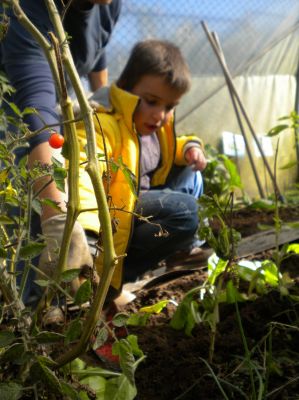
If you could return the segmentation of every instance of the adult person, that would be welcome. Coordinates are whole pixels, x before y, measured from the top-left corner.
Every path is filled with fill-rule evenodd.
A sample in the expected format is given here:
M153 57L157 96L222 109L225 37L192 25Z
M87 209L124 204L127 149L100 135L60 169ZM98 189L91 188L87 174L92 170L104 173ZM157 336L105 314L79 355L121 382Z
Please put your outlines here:
M60 131L59 116L56 108L57 102L55 86L50 69L43 52L33 37L25 29L14 15L13 11L10 7L7 11L9 18L8 30L0 48L1 64L11 84L16 90L10 99L22 110L29 106L36 109L39 115L31 114L24 119L31 131L36 131L47 125L57 124L55 130ZM68 6L63 22L65 30L68 34L70 47L79 76L88 76L91 90L93 91L108 83L107 59L105 50L120 14L121 6L121 0L73 0ZM47 237L48 245L41 257L43 262L57 262L57 254L55 250L61 241L65 220L65 214L57 215L57 211L49 206L44 206L42 211L41 220L42 231ZM21 0L20 5L33 24L47 37L49 32L53 29L44 0ZM29 140L29 148L28 167L32 167L36 161L46 164L51 164L51 158L56 155L55 150L50 147L48 141L50 133L48 129ZM80 224L76 222L72 239L69 263L72 268L92 264L84 232ZM65 210L66 195L59 191L54 183L50 183L40 194L40 198L51 198ZM63 13L67 1L55 0L59 13ZM35 190L42 188L49 178L45 178L36 185ZM34 223L40 225L39 220L35 218ZM38 226L33 229L38 230Z

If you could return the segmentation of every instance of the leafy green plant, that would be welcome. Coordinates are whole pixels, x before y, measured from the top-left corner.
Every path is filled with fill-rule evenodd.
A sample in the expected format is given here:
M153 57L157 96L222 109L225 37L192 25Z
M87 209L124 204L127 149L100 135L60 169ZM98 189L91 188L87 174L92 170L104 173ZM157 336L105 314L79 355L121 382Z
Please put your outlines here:
M213 195L217 196L220 202L227 197L232 190L240 189L243 197L243 201L247 202L245 194L243 190L243 185L235 163L228 157L224 154L219 153L215 148L206 143L205 150L208 162L207 166L203 172L204 185L205 189L205 193L210 196Z
M233 209L233 192L224 201L220 202L217 196L203 196L200 202L202 209L201 215L202 221L199 233L201 239L205 239L215 252L208 260L208 276L206 281L201 285L189 291L179 305L171 321L171 326L175 329L184 329L187 335L191 335L195 326L201 323L207 325L210 329L210 339L209 362L213 362L217 326L220 321L220 304L235 304L237 319L244 348L244 364L247 368L250 377L252 396L249 398L256 399L261 398L265 392L265 384L257 366L252 359L252 351L248 345L243 327L238 304L247 301L255 301L257 297L265 295L272 291L279 291L280 295L289 297L297 302L297 293L293 292L294 282L288 275L280 272L281 263L292 254L298 252L298 244L288 244L274 252L273 258L262 261L254 261L238 260L236 256L237 247L241 237L239 233L233 229L231 225L230 214ZM216 218L218 222L217 234L211 228L207 223L207 219ZM280 223L275 223L276 230L280 230Z

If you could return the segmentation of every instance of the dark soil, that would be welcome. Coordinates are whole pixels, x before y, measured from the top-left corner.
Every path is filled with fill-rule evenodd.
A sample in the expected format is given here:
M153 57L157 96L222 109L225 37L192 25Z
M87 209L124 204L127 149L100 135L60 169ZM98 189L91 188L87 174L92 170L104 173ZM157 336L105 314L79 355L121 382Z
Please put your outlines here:
M278 292L273 290L255 300L239 303L239 310L246 341L250 354L250 363L248 363L234 304L228 304L220 306L220 322L217 327L213 360L208 362L211 339L211 330L207 324L200 324L192 331L192 335L188 336L182 331L173 330L168 324L176 308L171 302L160 314L151 316L147 327L132 327L129 332L137 335L139 344L147 358L137 367L136 380L139 400L205 400L226 398L219 387L224 391L228 399L257 399L263 385L264 399L299 399L299 303L287 296L281 296ZM190 289L202 284L206 277L205 270L199 270L168 282L138 292L136 300L125 307L128 312L137 312L141 306L154 304L163 299L172 299L178 303ZM242 233L243 237L256 233L258 224L268 224L273 222L273 213L249 210L241 210L233 214L233 226ZM289 271L296 284L289 291L298 296L299 256L294 256L283 263L283 271ZM299 220L299 208L284 208L279 215L284 220ZM271 257L271 251L265 254L253 256L250 258ZM250 377L250 370L252 374L256 395Z

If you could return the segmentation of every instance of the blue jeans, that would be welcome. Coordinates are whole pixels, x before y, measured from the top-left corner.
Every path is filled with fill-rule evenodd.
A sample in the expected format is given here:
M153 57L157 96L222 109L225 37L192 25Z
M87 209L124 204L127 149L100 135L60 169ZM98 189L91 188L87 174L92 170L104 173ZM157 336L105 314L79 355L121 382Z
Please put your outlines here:
M203 182L201 173L197 171L193 171L191 167L174 167L165 185L141 193L136 210L136 214L141 214L145 216L152 216L149 223L135 219L133 233L124 266L124 282L136 280L142 274L153 267L160 261L168 256L173 254L175 250L190 249L198 244L198 240L195 237L198 227L198 204L197 199L203 194ZM160 227L168 232L168 236L159 236Z

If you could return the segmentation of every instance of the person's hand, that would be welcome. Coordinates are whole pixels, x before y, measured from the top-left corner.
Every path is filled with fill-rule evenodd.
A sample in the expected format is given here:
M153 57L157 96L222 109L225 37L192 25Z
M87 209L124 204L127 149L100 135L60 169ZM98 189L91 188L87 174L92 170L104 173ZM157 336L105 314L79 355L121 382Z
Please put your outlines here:
M202 171L206 168L207 162L206 158L203 151L200 147L197 147L193 146L195 147L191 147L186 151L185 155L185 158L187 162L188 165L193 166L193 169L196 170Z
M40 256L39 263L39 269L47 275L47 276L52 277L57 266L59 253L66 219L66 214L59 214L45 220L41 223L42 232L45 238L46 244L47 244ZM93 261L83 227L76 221L73 229L69 251L67 259L67 269L80 269L84 272L89 269L91 270L93 265ZM78 289L80 285L80 276L72 281L71 286L72 292L75 293Z

